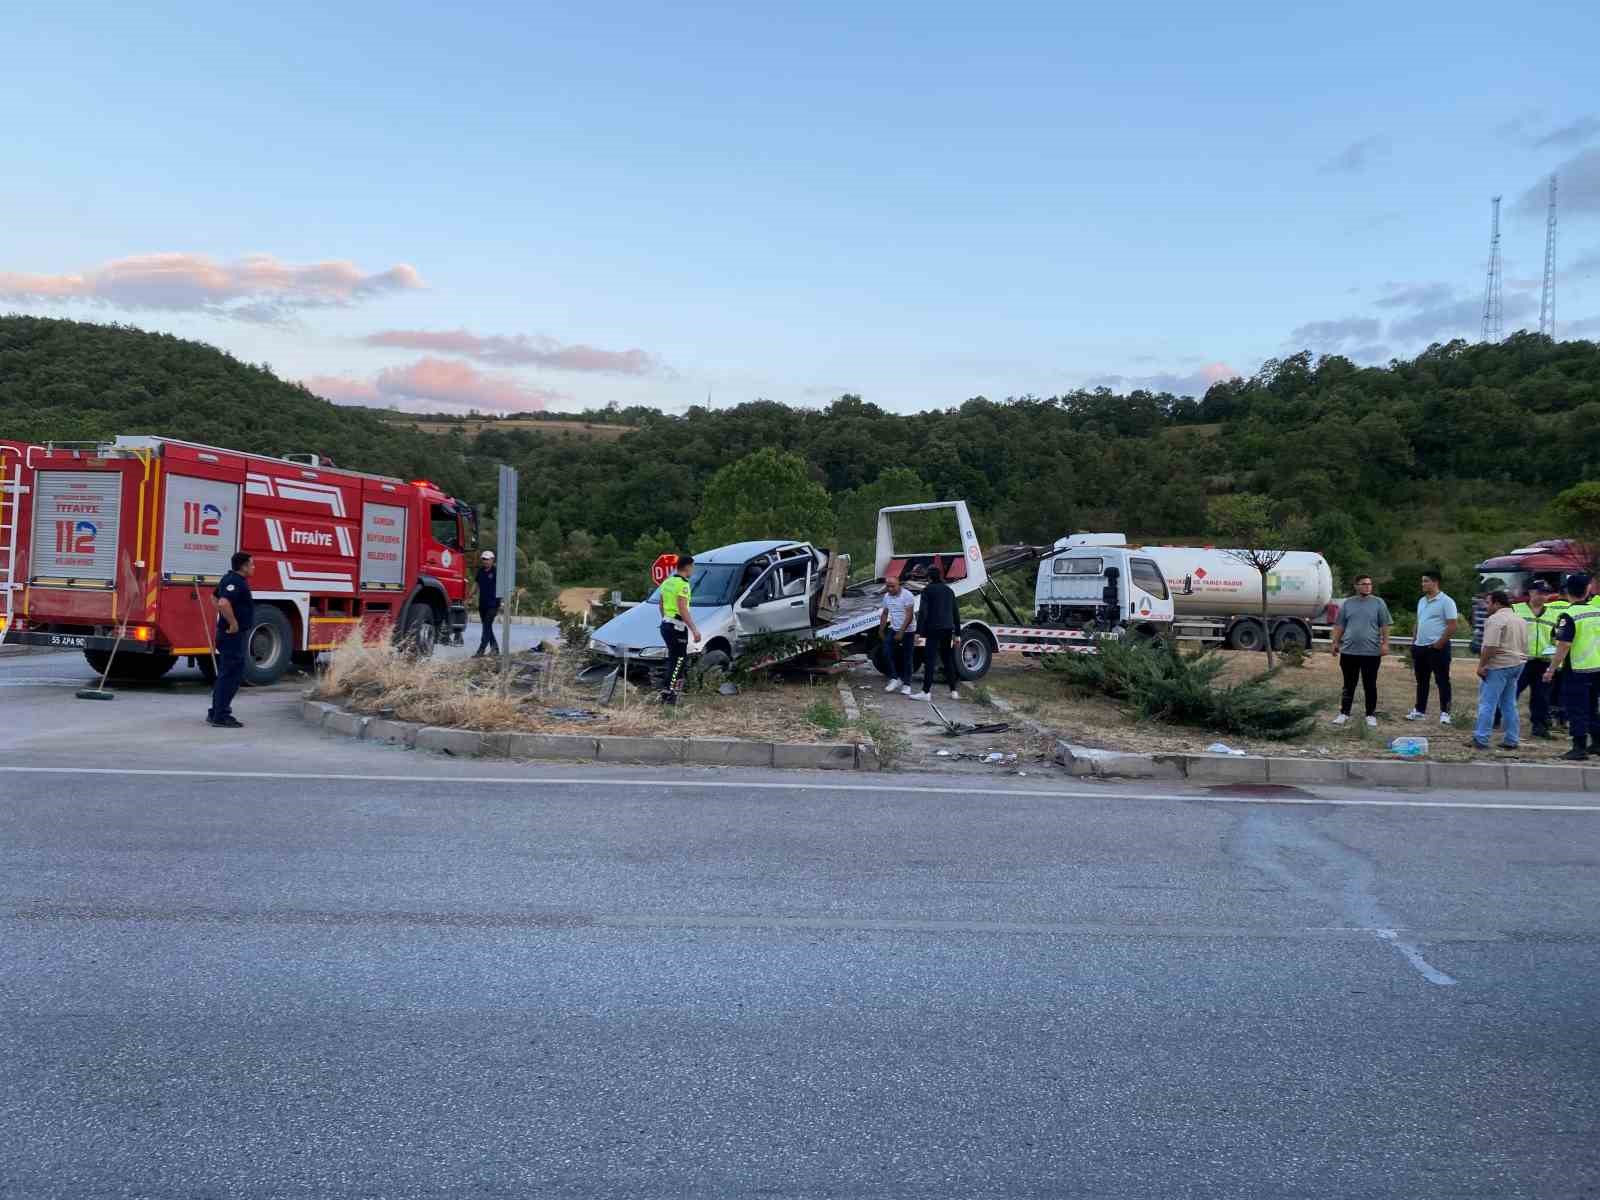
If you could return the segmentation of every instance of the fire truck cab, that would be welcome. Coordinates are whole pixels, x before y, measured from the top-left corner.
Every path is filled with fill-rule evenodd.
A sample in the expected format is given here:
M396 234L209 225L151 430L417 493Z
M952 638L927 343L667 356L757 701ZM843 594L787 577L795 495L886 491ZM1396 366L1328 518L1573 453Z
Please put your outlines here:
M238 550L253 555L256 616L247 640L246 681L265 684L353 635L397 637L427 655L442 635L455 635L464 627L467 561L477 533L474 511L425 480L406 481L341 469L311 455L301 460L260 456L159 437L119 437L106 445L0 445L0 636L11 642L82 649L92 666L137 679L157 679L186 657L211 677L216 608L211 592Z

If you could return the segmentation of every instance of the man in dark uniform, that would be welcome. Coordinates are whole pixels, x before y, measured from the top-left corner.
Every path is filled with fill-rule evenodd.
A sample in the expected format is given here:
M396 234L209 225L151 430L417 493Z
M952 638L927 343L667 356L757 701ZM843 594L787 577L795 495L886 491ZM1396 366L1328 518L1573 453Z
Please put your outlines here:
M1562 677L1562 694L1573 747L1561 758L1578 762L1600 754L1600 604L1587 598L1590 582L1589 575L1575 574L1567 576L1564 585L1569 604L1556 623L1554 637L1555 652L1544 677L1549 684ZM1591 743L1590 736L1592 729L1596 735Z
M484 551L481 556L481 564L476 574L476 582L481 630L480 645L472 657L480 657L491 652L497 655L501 652L493 628L500 605L497 583L496 557L494 551Z
M248 579L255 572L251 554L240 552L231 557L231 570L222 577L214 591L218 616L215 642L218 664L211 706L206 722L214 727L241 728L242 724L232 715L231 704L243 680L247 637L253 627L254 605Z

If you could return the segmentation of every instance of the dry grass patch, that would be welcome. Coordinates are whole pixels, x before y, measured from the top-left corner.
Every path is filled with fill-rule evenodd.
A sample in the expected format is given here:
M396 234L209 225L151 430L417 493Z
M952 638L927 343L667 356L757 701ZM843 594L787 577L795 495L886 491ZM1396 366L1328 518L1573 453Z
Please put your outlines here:
M574 678L584 662L581 654L559 651L514 657L507 687L497 660L412 659L386 642L364 644L349 641L332 654L313 694L368 714L386 714L409 722L492 731L610 734L633 736L725 737L784 742L852 741L850 734L814 723L806 714L837 697L833 683L757 682L728 697L712 691L686 693L676 706L661 706L652 691L634 684L620 685L610 706L600 706L597 687L580 683ZM591 710L599 715L593 719L575 719L560 710Z
M1428 720L1416 722L1403 720L1414 700L1415 684L1408 657L1390 656L1379 669L1378 728L1370 729L1362 722L1363 702L1358 683L1351 723L1338 728L1329 724L1339 707L1341 676L1337 661L1321 647L1299 668L1285 668L1274 678L1277 685L1323 705L1316 727L1304 737L1281 742L1244 738L1135 720L1117 704L1102 698L1071 698L1058 678L1025 656L1000 655L986 683L995 693L1067 738L1089 745L1147 753L1193 753L1218 740L1251 753L1369 759L1394 757L1387 744L1400 735L1428 737L1430 761L1552 762L1571 745L1565 735L1549 741L1532 739L1525 692L1521 706L1522 746L1515 752L1477 750L1470 744L1477 703L1476 655L1459 654L1452 660L1453 725L1439 725L1437 692L1432 695ZM1218 681L1237 682L1261 671L1264 657L1257 653L1221 651L1228 664Z

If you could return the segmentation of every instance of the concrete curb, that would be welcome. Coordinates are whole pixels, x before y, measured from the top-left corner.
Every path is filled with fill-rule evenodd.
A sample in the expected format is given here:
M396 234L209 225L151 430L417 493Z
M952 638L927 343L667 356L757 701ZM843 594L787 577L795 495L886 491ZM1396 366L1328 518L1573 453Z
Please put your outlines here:
M857 743L856 768L861 770L882 771L882 762L875 743L861 725L861 712L848 680L841 678L837 683L842 705L848 720L862 730L861 741Z
M427 726L355 713L336 704L307 698L301 704L302 721L329 734L459 757L472 757L715 766L747 766L810 770L879 770L878 755L872 744L838 743L796 744L713 738L656 738L613 735L586 735L498 732Z
M1456 790L1583 791L1600 792L1600 767L1488 762L1444 763L1402 759L1380 760L1337 760L1260 756L1136 754L1094 749L1058 740L1055 761L1074 776L1108 779L1174 779L1203 784L1289 784L1361 785L1406 788L1438 788Z

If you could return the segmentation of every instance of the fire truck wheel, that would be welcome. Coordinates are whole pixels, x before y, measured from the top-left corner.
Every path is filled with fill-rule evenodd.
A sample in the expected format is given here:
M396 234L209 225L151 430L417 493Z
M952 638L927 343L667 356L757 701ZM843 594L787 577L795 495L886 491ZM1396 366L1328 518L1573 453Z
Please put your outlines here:
M163 677L177 662L176 656L157 654L119 654L112 663L111 678L135 682L152 682ZM91 668L98 673L103 673L111 657L109 651L85 650L85 658Z
M216 662L209 653L195 656L192 661L201 674L206 684L214 684L216 680Z
M419 602L411 605L406 611L401 644L419 657L427 657L432 654L438 641L438 618L433 608L428 604Z
M255 623L247 639L243 681L252 686L263 686L276 682L287 670L291 663L294 643L292 629L288 619L281 610L270 605L259 605L256 611Z

